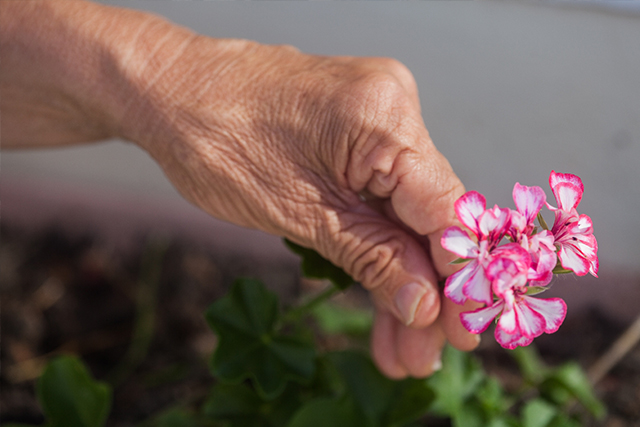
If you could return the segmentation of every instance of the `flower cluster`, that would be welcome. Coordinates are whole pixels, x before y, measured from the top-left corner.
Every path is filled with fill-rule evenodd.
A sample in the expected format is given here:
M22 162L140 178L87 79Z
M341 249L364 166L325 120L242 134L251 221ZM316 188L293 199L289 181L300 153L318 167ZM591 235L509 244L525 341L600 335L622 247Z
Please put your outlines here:
M580 276L590 273L597 277L598 266L597 247L591 219L586 215L577 214L576 208L581 200L584 188L579 176L551 171L549 182L558 207L548 205L543 188L523 186L516 182L513 193L516 210L495 206L487 210L484 195L474 191L468 192L455 202L456 217L472 232L474 239L464 230L456 226L448 228L443 235L441 243L444 248L460 257L456 262L467 264L446 280L444 294L456 303L461 304L469 299L486 305L482 308L459 315L466 330L477 334L486 330L492 321L499 315L495 331L496 340L504 347L509 349L529 345L539 334L556 332L566 316L566 303L560 298L540 299L532 296L546 290L554 274L573 272ZM539 211L545 206L556 214L553 226L550 231ZM538 219L539 227L533 222Z

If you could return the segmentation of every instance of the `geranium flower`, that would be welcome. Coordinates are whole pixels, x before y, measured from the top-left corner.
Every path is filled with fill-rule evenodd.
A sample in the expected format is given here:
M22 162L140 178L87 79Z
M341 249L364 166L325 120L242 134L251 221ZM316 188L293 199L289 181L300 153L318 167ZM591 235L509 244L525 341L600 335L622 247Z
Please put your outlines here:
M497 246L508 230L510 214L509 209L502 209L497 206L491 209L486 209L486 200L482 194L470 190L454 203L455 208L458 219L476 236L476 241L472 240L467 232L456 226L450 227L445 231L441 240L441 245L461 258L471 260L465 267L447 278L444 290L445 295L458 304L462 304L467 298L488 304L492 304L491 283L486 276L484 270L491 260L491 253Z
M556 332L566 316L566 304L560 298L539 299L526 295L528 288L527 284L531 260L529 253L517 243L511 243L494 250L493 259L486 268L486 274L491 282L493 291L497 297L497 301L483 308L469 312L461 313L460 317L464 327L471 332L476 334L485 331L496 316L500 315L495 332L496 340L504 347L509 349L530 344L534 338L545 332L549 333Z
M558 173L552 171L549 180L550 186L558 204L557 208L547 204L548 208L555 211L555 220L551 231L555 239L555 243L558 247L558 257L563 268L571 270L580 276L590 273L596 277L599 266L597 254L598 247L596 238L593 234L593 225L589 216L577 214L576 208L580 202L585 188L580 178L575 175Z
M531 264L528 276L532 282L531 286L545 286L553 279L553 270L557 262L557 258L553 234L546 230L536 233L537 228L534 221L546 201L546 196L542 188L536 186L530 187L516 183L513 190L513 197L517 210L511 212L511 226L509 230L509 235L513 241L518 243L531 254Z

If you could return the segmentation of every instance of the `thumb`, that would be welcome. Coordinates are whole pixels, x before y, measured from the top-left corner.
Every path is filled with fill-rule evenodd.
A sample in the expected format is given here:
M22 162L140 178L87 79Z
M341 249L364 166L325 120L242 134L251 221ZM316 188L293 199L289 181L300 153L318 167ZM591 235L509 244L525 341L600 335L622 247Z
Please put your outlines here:
M339 229L327 234L319 246L323 248L332 261L343 268L366 289L369 290L376 306L394 314L404 324L419 328L429 326L439 315L440 303L436 274L422 245L409 234L384 216L362 202L355 207L338 215Z

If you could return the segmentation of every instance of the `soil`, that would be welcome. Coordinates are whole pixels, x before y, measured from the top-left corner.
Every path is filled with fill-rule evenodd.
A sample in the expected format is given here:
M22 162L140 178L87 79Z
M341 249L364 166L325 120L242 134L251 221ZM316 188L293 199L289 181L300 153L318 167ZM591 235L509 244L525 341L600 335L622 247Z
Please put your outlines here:
M206 324L202 314L209 304L224 294L237 276L259 276L287 302L295 300L302 290L297 266L263 261L221 251L177 239L141 235L137 244L127 250L111 247L94 235L72 235L54 227L35 232L4 224L1 228L0 264L1 322L0 423L13 422L41 425L43 418L35 398L34 383L48 357L62 353L80 354L96 378L117 382L108 426L135 425L177 402L196 403L202 400L213 381L207 368L208 358L216 344L215 337ZM536 340L544 360L553 365L574 359L585 367L591 366L627 327L606 313L594 309L568 318L558 333ZM598 383L596 390L610 411L603 426L640 426L640 347L636 346ZM516 376L515 365L493 341L486 338L477 352L488 370L502 379L507 386ZM150 346L139 350L143 355L138 363L127 357L136 318L136 308L143 306L153 318L155 329L147 331ZM350 297L363 300L363 293L355 290Z

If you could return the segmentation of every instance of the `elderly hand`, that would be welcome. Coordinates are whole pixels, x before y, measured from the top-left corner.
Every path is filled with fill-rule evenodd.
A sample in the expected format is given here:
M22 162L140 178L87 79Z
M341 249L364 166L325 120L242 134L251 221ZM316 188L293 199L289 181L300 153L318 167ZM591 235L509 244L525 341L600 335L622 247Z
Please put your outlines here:
M206 38L152 16L83 3L84 13L101 14L100 25L92 29L78 22L83 34L92 32L103 48L92 54L98 81L90 82L85 69L74 85L65 80L79 114L92 114L82 133L64 132L69 141L116 135L133 141L152 155L185 198L217 218L276 234L316 250L370 290L377 311L372 338L372 354L380 369L389 377L426 376L439 368L441 351L446 339L459 349L468 350L477 346L477 336L469 334L461 325L457 314L468 309L439 296L438 279L453 273L452 255L440 247L440 234L456 221L452 203L465 191L446 159L436 150L422 121L416 84L410 72L396 60L380 58L326 57L303 54L288 46L267 46L245 41ZM117 34L109 31L114 22L118 22Z

